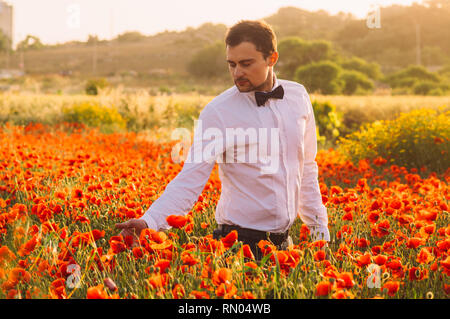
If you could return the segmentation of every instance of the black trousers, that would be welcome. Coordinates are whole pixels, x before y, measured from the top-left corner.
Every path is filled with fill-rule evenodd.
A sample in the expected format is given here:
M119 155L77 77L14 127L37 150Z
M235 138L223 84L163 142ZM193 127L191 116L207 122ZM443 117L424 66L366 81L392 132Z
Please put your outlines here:
M270 242L278 248L276 249L283 249L283 247L287 247L289 237L287 233L283 236L267 236L266 232L258 231L242 228L238 226L230 225L219 225L219 228L215 229L213 233L213 239L219 239L225 236L233 230L236 230L238 234L238 241L241 241L244 245L247 244L250 248L257 261L259 261L263 258L263 254L261 250L258 246L258 243L262 240L266 240Z

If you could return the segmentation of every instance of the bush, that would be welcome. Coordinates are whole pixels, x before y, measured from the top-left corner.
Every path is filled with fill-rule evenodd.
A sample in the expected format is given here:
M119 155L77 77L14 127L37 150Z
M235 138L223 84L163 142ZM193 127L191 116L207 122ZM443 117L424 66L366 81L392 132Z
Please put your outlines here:
M431 90L438 88L435 82L429 81L418 81L414 84L413 89L413 93L417 95L427 95L429 94Z
M321 61L302 66L297 69L295 73L295 80L300 83L304 85L309 92L319 92L322 94L335 94L339 93L341 88L341 84L338 79L338 76L341 70L339 66L333 62L329 61Z
M95 127L99 128L104 132L113 132L123 130L126 128L126 122L115 108L99 105L93 102L81 102L83 103L76 104L69 107L62 107L64 121L71 123L81 123L91 127Z
M283 78L290 80L294 79L296 68L314 62L331 59L334 54L331 43L323 40L311 41L306 41L298 37L295 36L291 37L287 37L280 41L278 45L278 51L282 59L278 60L277 67L279 68L280 74Z
M415 66L410 66L386 77L385 80L392 88L403 87L409 87L413 85L417 81L430 81L438 83L442 80L438 74L428 71L425 67L421 66L413 65Z
M343 86L342 93L349 95L355 94L358 89L365 91L372 90L374 86L373 82L364 74L358 71L350 70L344 70L339 77L343 81Z
M183 103L177 102L170 100L167 105L162 115L162 125L169 127L179 127L191 129L194 125L194 120L198 119L201 111L204 106L200 104L195 103Z
M358 57L353 57L346 60L340 64L343 69L350 70L358 71L364 74L368 77L375 80L379 79L383 76L380 69L380 65L376 63L370 63Z
M340 133L339 129L341 125L340 114L336 110L336 106L328 102L323 102L313 101L312 103L314 114L315 119L318 131L318 143L323 145L327 142L333 144L334 144Z
M200 78L222 78L228 74L228 70L226 60L225 46L221 40L205 47L195 54L189 63L187 67L189 73L195 77Z
M100 88L101 89L102 89L109 85L106 79L102 78L97 78L99 79L92 79L88 80L86 84L85 89L86 94L91 95L97 95Z
M429 91L428 94L428 95L433 96L444 96L445 94L441 87L437 87L439 88L434 88Z
M442 112L430 109L420 109L405 113L401 113L397 119L390 121L377 121L363 126L361 130L339 140L339 148L355 163L362 159L367 159L372 160L376 158L381 157L388 160L388 163L409 168L421 168L424 166L438 173L442 173L446 171L450 162L450 151L449 147L450 131L450 111Z
M358 107L346 109L343 115L341 120L342 124L339 130L340 134L339 135L343 137L356 131L360 128L363 123L368 123L373 121L373 119L370 119L368 114L362 109Z

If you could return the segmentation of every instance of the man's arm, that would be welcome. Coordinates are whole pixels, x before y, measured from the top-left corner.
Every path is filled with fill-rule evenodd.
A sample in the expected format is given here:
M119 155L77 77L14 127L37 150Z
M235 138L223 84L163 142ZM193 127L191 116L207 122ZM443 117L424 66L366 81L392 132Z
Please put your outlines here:
M327 208L323 205L318 180L318 168L316 160L317 148L317 142L315 118L311 102L308 94L305 89L303 97L308 109L308 114L304 136L304 164L302 180L300 192L300 209L299 214L301 219L310 229L313 240L330 240L330 235L327 227L328 223Z
M163 193L149 208L141 218L129 221L129 227L138 226L134 229L137 236L143 228L150 228L156 230L161 230L171 228L167 223L166 218L171 215L184 215L188 213L194 205L208 180L215 163L216 157L224 152L223 139L219 138L224 134L205 134L205 131L212 132L221 132L222 123L216 110L212 107L206 108L201 112L196 130L194 134L194 142L191 146L187 157L182 169L176 177L168 184ZM125 223L116 225L117 228L124 229L123 234L128 233L127 228L119 226Z

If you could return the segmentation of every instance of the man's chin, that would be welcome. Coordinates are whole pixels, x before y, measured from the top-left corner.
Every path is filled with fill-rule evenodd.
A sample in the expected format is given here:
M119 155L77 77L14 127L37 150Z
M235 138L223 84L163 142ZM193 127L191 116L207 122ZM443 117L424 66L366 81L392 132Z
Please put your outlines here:
M250 92L253 91L253 87L249 86L240 86L236 84L236 86L239 91L239 92L244 93Z

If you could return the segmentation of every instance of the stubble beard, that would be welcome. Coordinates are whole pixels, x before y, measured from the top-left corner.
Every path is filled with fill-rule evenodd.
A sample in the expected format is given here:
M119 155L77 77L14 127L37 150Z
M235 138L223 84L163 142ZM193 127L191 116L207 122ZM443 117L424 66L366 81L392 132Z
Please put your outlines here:
M266 85L266 84L270 82L270 78L274 76L273 75L272 71L269 71L266 80L261 84L257 86L253 85L248 79L244 79L250 84L250 87L247 89L243 89L238 86L237 83L239 79L235 81L235 84L240 93L246 93L254 91L262 91L262 90Z

